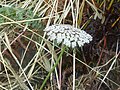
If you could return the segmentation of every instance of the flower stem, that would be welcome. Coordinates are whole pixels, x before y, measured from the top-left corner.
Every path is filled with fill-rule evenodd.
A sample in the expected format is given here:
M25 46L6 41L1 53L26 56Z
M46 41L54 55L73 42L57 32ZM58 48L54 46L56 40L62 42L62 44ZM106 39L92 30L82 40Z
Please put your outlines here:
M58 64L61 59L62 56L65 50L65 47L63 47L59 56L57 59L55 64L46 77L40 88L40 90L43 90L43 88L49 78L51 74L54 70L55 68Z

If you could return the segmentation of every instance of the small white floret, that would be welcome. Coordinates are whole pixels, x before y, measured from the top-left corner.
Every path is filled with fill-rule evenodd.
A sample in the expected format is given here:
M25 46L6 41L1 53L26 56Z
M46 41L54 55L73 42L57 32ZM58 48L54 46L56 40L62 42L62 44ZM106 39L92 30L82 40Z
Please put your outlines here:
M80 41L78 41L78 46L80 47L84 45L84 43Z
M74 37L71 37L70 40L71 42L74 41Z
M56 39L57 39L57 43L61 43L63 38L62 37L61 33L58 33Z
M46 34L49 36L54 32L50 31Z
M76 42L72 42L71 45L72 43L72 48L76 47Z
M64 33L64 28L62 28L58 31L61 33Z
M65 45L70 47L70 43L69 39L65 38L63 44L65 44Z
M57 34L53 33L50 35L50 39L51 41L56 39L56 35Z

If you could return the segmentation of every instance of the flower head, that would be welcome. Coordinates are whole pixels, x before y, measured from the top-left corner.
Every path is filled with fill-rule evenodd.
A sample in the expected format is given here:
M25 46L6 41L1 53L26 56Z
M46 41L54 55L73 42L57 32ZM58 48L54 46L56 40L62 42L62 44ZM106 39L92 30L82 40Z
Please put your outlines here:
M77 46L78 44L79 47L84 46L85 43L90 43L88 42L92 41L92 36L87 33L84 31L77 28L74 28L73 26L66 24L54 24L56 25L48 26L47 29L46 27L44 31L47 33L48 38L52 41L52 40L56 40L58 44L59 43L62 43L63 41L63 44L69 47L72 47L73 48Z

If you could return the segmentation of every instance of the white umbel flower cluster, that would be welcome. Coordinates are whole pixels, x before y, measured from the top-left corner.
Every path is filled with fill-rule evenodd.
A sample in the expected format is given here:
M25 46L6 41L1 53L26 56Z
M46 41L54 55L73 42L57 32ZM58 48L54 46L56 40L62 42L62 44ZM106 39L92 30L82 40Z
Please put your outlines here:
M43 30L47 33L48 38L52 41L55 40L58 42L56 43L62 43L67 46L70 47L74 48L75 47L78 45L80 47L84 45L86 43L90 43L88 42L92 41L92 36L87 33L84 31L77 28L74 28L73 26L66 24L54 24L56 25L49 26Z

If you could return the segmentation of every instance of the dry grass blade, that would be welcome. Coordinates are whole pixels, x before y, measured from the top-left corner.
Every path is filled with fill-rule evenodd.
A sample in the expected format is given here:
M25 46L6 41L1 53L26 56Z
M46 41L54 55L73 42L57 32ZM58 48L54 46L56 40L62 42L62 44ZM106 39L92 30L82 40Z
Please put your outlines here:
M14 70L8 62L7 63L3 56L1 51L0 49L0 54L2 62L2 63L4 66L5 70L8 80L10 87L7 87L11 89L9 90L12 90L12 84L11 86L12 79L10 79L7 71L10 70L13 75L19 84L22 89L25 90L27 89L28 90L28 88L23 81L22 79L21 81L21 79ZM3 43L7 45L8 43L9 45L9 41L5 33L6 44L5 42ZM12 49L10 48L12 47L8 46L9 49ZM6 90L3 86L2 88L4 88Z
M9 41L9 40L6 33L4 34L5 38L6 43L5 41L4 43L8 49L15 60L17 64L18 64L24 75L27 81L31 88L32 90L33 88L28 79L23 69L22 68L21 64L20 64L18 59L16 57L12 51Z
M114 65L117 59L120 54L120 51L118 51L118 46L119 40L118 38L116 49L116 53L115 58L109 68L101 82L98 88L98 90L99 90L102 84L110 72ZM117 54L117 52L118 52L118 53Z

